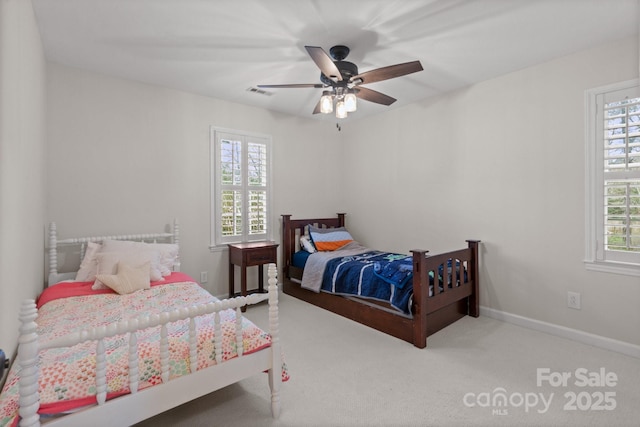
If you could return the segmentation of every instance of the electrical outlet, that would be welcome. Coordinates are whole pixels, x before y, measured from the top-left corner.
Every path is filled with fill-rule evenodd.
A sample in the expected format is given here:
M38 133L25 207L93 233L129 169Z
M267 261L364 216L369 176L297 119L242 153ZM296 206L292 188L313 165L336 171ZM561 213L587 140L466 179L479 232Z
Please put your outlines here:
M581 309L581 294L576 292L573 292L569 291L568 293L567 306L570 308L577 309Z
M200 282L202 284L207 283L208 281L208 272L204 271L202 273L201 271Z

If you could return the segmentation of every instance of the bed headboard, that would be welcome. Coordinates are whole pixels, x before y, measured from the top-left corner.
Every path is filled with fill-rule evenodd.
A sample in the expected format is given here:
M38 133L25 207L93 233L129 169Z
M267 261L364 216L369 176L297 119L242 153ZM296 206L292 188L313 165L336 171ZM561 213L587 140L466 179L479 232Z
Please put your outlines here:
M345 226L345 213L337 213L337 217L331 218L295 219L291 219L291 215L282 215L283 221L283 238L282 242L283 252L283 268L284 276L288 278L289 268L293 254L300 249L300 236L304 235L306 226L310 224L322 228L333 228Z
M109 236L95 236L60 239L58 240L56 222L50 222L49 227L47 251L48 249L49 272L47 286L65 280L73 280L76 275L76 271L60 273L58 263L58 249L63 246L75 245L80 247L80 260L84 258L87 242L101 242L105 240L125 240L151 243L168 242L179 245L179 223L175 218L169 232L146 234L113 235ZM174 271L180 271L180 262L178 257L174 265Z

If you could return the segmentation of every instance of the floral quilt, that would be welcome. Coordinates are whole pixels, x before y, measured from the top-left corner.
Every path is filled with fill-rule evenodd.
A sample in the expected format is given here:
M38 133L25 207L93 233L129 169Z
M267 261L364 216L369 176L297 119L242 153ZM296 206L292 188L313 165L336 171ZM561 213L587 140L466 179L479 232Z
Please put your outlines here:
M87 291L87 284L78 283L78 296L66 296L76 284L64 284L64 288L59 288L66 297L57 299L51 298L43 293L39 301L48 300L40 308L36 321L40 338L43 343L86 328L112 324L121 320L206 303L218 300L193 281L184 281L188 276L176 272L161 283L152 283L152 288L126 295L119 295L110 291L92 292ZM94 374L96 363L95 350L96 342L90 341L67 348L42 350L39 355L39 389L41 414L54 414L97 402ZM129 393L128 364L128 333L105 340L107 364L107 399ZM138 333L139 371L139 390L162 382L159 355L160 327L153 327ZM188 332L190 323L186 320L168 324L170 360L170 379L190 372ZM0 396L0 427L17 425L18 420L18 383L20 375L19 365L14 363ZM196 317L196 326L198 333L198 370L216 364L214 350L214 315ZM270 346L272 337L247 319L242 319L243 353L248 354ZM220 313L221 317L223 362L238 356L235 336L235 310L227 310ZM283 365L283 381L288 380L288 373ZM45 290L54 289L60 285L56 285Z

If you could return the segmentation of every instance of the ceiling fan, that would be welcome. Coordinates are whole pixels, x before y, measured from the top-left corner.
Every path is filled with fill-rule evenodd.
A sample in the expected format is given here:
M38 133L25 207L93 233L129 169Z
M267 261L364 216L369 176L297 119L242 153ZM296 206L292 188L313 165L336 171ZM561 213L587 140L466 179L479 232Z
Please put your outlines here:
M311 84L295 84L257 85L261 88L320 88L325 89L312 114L333 112L333 105L335 100L336 117L341 118L347 117L348 112L356 111L356 98L384 105L390 105L397 100L385 94L361 86L365 84L372 83L402 76L423 70L420 60L378 68L360 74L357 66L351 62L345 60L351 50L347 46L337 45L330 49L330 57L321 47L311 46L304 46L308 53L321 71L320 78L321 83Z

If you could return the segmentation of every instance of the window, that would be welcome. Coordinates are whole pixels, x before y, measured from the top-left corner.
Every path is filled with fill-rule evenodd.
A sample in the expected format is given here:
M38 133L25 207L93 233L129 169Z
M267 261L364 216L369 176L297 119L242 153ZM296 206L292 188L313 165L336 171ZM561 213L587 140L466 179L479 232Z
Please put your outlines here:
M261 240L270 240L272 234L269 225L270 191L270 153L271 137L212 127L210 144L211 148L212 193L211 238L212 246L220 246L228 243Z
M586 262L589 269L640 276L640 88L637 80L587 91L587 111L586 166L587 190L586 194L587 234Z

